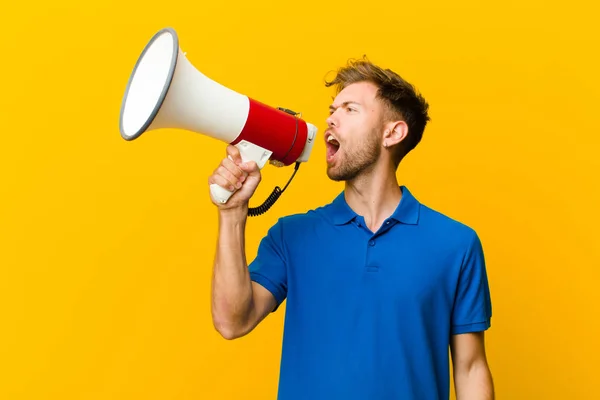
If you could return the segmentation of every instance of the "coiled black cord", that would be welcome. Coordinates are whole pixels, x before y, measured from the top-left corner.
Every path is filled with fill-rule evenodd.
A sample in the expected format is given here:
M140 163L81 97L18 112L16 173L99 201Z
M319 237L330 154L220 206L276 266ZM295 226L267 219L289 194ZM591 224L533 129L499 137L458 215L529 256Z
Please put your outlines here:
M294 177L300 165L300 162L296 162L294 169L294 171L292 175L283 189L278 186L275 187L273 191L264 202L264 203L257 207L249 208L248 215L252 217L261 215L268 211L279 198L286 189Z

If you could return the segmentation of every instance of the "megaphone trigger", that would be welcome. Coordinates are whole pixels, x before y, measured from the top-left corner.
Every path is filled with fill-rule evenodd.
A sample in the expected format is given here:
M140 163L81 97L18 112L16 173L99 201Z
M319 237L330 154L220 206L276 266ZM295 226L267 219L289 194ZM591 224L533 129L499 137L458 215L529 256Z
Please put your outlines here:
M253 160L257 165L259 169L262 169L272 154L272 151L266 149L244 140L235 145L238 149L243 162L245 163ZM225 204L236 191L230 191L216 184L210 184L210 190L211 194L215 200L223 204ZM231 155L227 157L231 159Z

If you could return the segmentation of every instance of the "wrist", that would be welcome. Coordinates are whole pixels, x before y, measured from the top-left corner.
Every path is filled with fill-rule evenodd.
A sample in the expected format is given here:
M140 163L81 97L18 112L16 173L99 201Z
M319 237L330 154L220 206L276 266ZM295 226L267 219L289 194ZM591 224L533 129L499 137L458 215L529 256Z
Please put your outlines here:
M241 223L246 221L248 214L248 206L242 206L224 209L219 209L219 221L226 223Z

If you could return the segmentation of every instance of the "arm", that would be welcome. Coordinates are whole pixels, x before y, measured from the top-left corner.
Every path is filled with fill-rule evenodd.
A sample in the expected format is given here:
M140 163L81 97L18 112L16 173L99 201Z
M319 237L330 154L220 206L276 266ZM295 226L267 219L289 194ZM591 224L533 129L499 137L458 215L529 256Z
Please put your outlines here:
M212 280L212 311L213 323L217 331L226 339L234 339L245 335L254 329L275 307L275 298L271 293L260 285L251 281L245 255L245 229L246 217L221 212L219 220L219 234Z
M245 335L257 326L275 306L275 298L269 291L251 280L245 256L245 230L248 208L248 201L253 194L260 181L260 171L254 162L244 168L238 149L229 145L227 150L229 157L225 158L209 179L209 185L214 183L231 190L238 182L243 184L239 190L233 194L226 204L214 203L219 209L219 227L216 254L213 267L211 308L213 323L217 331L226 339L234 339Z
M485 351L484 336L484 332L457 334L451 337L451 353L453 365L455 387L457 400L494 400L494 390L492 376L488 365Z

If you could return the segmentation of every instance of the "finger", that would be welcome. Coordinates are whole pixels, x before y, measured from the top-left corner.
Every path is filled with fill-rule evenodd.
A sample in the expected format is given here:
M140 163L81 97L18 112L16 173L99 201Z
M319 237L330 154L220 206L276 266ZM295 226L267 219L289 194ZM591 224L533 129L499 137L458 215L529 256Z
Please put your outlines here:
M216 184L219 186L232 192L234 192L236 189L229 181L220 175L212 175L209 181L210 184Z
M227 158L222 161L222 166L226 168L231 174L235 176L238 181L242 182L244 181L247 174L236 164L231 160Z
M228 145L226 150L228 155L235 164L241 164L242 160L241 155L238 148L232 145Z
M241 164L240 167L243 171L249 175L256 176L259 172L260 170L256 162L252 161L248 161L248 162Z
M228 183L238 188L241 187L241 183L239 179L229 171L229 170L222 166L220 166L217 170L216 176L217 175L218 175L225 179Z

